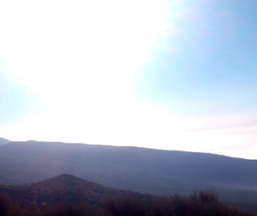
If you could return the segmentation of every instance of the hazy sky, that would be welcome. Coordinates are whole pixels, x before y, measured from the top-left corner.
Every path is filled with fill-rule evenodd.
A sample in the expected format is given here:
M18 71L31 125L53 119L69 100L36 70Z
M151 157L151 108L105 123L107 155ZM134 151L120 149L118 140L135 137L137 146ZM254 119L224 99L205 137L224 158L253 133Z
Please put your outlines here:
M27 140L31 139L49 141L78 142L82 143L139 146L162 149L210 152L240 157L257 159L257 0L251 0L132 0L128 1L112 0L74 1L70 0L18 1L0 1L0 136L12 140Z

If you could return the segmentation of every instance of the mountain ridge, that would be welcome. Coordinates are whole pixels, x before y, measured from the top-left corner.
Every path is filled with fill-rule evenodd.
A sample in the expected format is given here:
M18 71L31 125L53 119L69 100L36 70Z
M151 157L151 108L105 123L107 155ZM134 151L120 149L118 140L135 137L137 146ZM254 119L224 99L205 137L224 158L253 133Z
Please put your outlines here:
M179 192L186 193L196 189L214 188L217 187L242 189L257 188L257 173L255 172L257 165L257 161L253 160L241 159L212 154L158 150L134 147L121 147L100 145L78 144L72 144L57 142L50 142L31 141L27 142L12 142L0 147L0 184L26 184L38 181L42 179L49 178L65 173L71 174L83 179L87 179L109 187L120 189L131 190L147 193L159 194Z
M12 141L10 141L10 140L3 138L0 137L0 146L4 145Z
M180 150L171 150L159 149L144 147L129 146L131 145L125 146L108 145L102 144L91 144L78 142L70 142L72 143L57 141L40 141L36 140L18 141L11 141L7 139L3 138L0 137L0 142L1 140L2 139L8 141L8 143L20 143L22 144L27 143L42 144L46 144L46 145L51 144L55 144L78 145L82 145L94 147L98 148L99 147L105 147L109 148L110 147L122 149L131 149L144 150L166 152L170 152L187 153L191 153L195 154L206 155L215 156L223 158L229 158L247 161L257 161L257 159L250 159L237 157L225 155L218 154L214 153L204 152L196 152Z

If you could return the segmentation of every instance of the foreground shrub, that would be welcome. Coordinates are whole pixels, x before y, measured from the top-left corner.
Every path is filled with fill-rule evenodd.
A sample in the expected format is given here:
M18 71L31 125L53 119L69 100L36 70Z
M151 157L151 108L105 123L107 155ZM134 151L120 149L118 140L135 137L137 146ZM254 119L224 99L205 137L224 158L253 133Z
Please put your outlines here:
M11 202L9 196L5 194L0 194L0 215L3 216L7 216L9 213L11 209Z
M196 192L186 197L175 195L168 197L155 197L150 201L130 197L116 198L110 198L106 200L102 207L98 207L87 204L69 204L65 203L47 207L49 208L40 208L36 206L31 206L23 209L19 213L13 210L14 205L11 202L8 196L4 195L0 195L0 216L253 216L253 214L241 211L235 208L229 207L223 204L213 192L209 191L202 191L196 194Z
M154 202L147 204L143 202L144 201L127 199L128 198L117 200L108 200L105 204L104 212L106 216L190 216L250 216L254 215L234 208L231 208L221 203L216 195L210 191L201 191L201 192L193 194L187 197L183 197L176 195L168 197L164 197L156 198Z
M145 216L147 211L147 204L144 202L139 200L128 198L123 198L121 199L109 199L105 202L104 207L104 209L105 215L110 216Z
M13 204L10 198L7 194L2 193L1 195L0 193L0 216L10 216L17 215L20 210L20 209L17 205Z
M206 191L200 191L199 193L199 197L202 202L207 203L219 203L219 201L218 196L213 192L208 190Z
M93 216L95 212L93 208L89 205L86 204L80 205L63 204L61 205L54 206L47 210L41 211L43 212L39 215L46 216Z

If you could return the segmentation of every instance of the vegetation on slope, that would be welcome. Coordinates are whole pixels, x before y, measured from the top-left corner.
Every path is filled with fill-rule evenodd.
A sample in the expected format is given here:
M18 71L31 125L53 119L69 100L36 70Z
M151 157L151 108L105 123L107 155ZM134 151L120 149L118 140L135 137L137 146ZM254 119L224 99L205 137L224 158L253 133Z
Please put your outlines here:
M104 202L106 197L120 198L126 196L139 199L148 201L154 198L154 196L133 192L114 189L107 187L101 185L96 183L81 179L71 175L65 174L61 175L53 178L29 185L25 186L0 186L0 192L4 192L10 196L14 202L24 207L32 206L40 208L44 206L54 205L58 205L64 203L77 204L86 203L95 207L101 206Z
M158 197L134 192L118 190L110 188L91 182L83 180L66 174L28 186L0 186L0 216L81 216L170 216L212 216L216 215L225 216L251 216L252 214L227 206L220 201L215 194L209 191L202 191L183 197L178 195Z
M95 207L86 203L64 203L43 208L32 208L24 209L15 207L6 196L0 194L0 216L13 216L17 215L24 216L189 216L242 216L253 216L253 214L229 207L220 202L216 196L216 195L209 191L202 191L186 197L182 197L178 195L174 195L169 197L157 197L151 202L146 202L145 200L133 198L128 196L117 199L118 198L106 198L105 202L98 208Z

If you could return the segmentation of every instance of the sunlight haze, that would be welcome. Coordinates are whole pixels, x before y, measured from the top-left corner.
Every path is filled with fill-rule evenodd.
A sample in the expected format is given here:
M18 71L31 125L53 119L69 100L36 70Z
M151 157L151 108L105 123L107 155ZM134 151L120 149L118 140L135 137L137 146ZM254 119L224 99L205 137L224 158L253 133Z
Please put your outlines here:
M116 0L78 1L23 1L0 1L0 136L15 141L28 140L55 141L126 146L136 146L159 149L207 152L251 159L257 159L257 73L256 32L257 28L255 11L257 4L254 0L244 1L220 0L214 1L194 0L189 2L184 0L156 0L120 1Z

